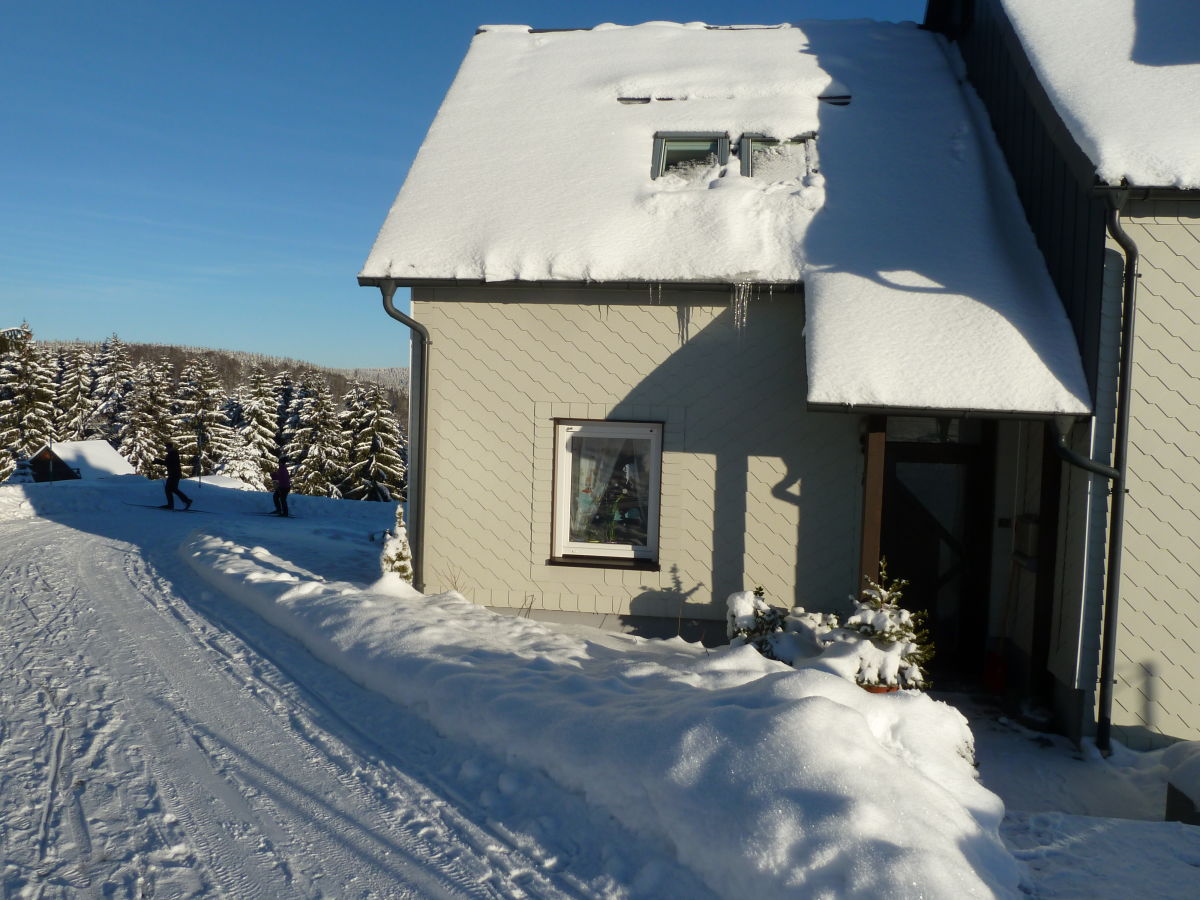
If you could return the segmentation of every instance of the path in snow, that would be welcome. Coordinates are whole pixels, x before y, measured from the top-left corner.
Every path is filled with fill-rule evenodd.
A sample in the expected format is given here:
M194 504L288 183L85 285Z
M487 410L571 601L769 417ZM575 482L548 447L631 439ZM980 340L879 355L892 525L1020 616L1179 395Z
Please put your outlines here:
M968 716L975 738L981 781L1005 801L1006 815L1000 832L1011 853L1028 867L1029 881L1024 887L1035 897L1086 900L1128 900L1132 897L1191 900L1200 894L1200 828L1162 820L1165 804L1165 781L1154 754L1138 754L1121 748L1107 761L1091 743L1077 749L1066 737L1030 731L1000 713L997 708L959 694L945 698Z
M98 513L0 523L0 611L7 633L0 645L0 896L94 897L585 897L637 895L637 884L620 884L655 871L690 896L706 897L705 889L671 863L655 863L629 834L535 772L521 771L481 750L444 741L419 719L344 679L233 602L211 594L170 554L196 522L146 509L115 520Z

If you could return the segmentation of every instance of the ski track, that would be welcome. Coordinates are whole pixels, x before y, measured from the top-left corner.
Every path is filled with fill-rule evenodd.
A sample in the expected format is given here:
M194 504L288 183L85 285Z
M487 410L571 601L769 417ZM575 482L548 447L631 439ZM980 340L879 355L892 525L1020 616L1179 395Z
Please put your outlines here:
M413 717L333 673L244 609L205 590L174 557L148 561L134 544L36 518L0 526L7 561L0 570L0 608L7 636L0 646L0 897L257 897L542 898L629 896L628 888L612 879L613 858L637 856L632 835L610 850L584 850L570 840L591 815L604 839L617 827L570 795L554 801L534 824L515 826L491 819L486 789L480 796L456 783L459 771L505 770L505 765L439 739ZM540 798L553 791L536 773L509 773L499 786L517 784ZM673 896L708 896L686 873L671 872ZM626 865L628 880L655 868L653 847ZM190 527L156 520L145 528L173 528L182 540ZM583 818L562 835L561 817Z

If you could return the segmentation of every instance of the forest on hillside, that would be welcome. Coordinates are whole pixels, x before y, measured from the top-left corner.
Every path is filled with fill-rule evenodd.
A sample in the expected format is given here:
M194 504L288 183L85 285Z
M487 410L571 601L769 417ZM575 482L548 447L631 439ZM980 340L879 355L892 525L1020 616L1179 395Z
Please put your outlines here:
M291 358L237 351L180 345L124 342L134 365L146 362L166 362L177 376L191 359L205 359L215 369L225 390L232 394L254 367L273 372L287 370L295 374L306 371L315 371L324 376L336 398L345 396L354 381L375 383L383 389L398 420L407 421L407 408L409 375L407 367L341 369L324 367ZM73 348L84 348L94 355L100 352L104 342L68 341L38 341L42 349L54 353Z
M125 343L116 334L99 344L69 343L38 344L28 326L0 338L0 481L29 479L28 459L51 442L105 439L146 478L162 478L166 441L176 443L187 475L223 474L239 479L255 489L270 490L270 473L285 459L297 493L354 499L400 499L404 493L407 441L400 424L407 412L405 382L393 372L390 385L299 362L223 351Z

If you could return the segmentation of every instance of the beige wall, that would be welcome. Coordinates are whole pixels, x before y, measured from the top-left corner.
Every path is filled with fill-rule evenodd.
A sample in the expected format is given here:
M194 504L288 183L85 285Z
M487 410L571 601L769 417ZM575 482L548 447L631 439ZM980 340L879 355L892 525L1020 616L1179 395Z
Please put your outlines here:
M1129 472L1120 610L1117 673L1113 715L1116 737L1136 747L1159 743L1158 735L1200 740L1200 217L1135 218L1125 225L1141 252L1129 454Z
M855 587L861 502L861 457L858 416L806 412L801 300L795 295L753 299L745 331L734 329L726 292L533 288L415 288L413 314L431 330L429 470L425 576L428 590L456 588L479 604L504 607L723 619L727 593L761 584L773 604L838 609ZM549 566L553 421L556 417L664 421L660 572Z

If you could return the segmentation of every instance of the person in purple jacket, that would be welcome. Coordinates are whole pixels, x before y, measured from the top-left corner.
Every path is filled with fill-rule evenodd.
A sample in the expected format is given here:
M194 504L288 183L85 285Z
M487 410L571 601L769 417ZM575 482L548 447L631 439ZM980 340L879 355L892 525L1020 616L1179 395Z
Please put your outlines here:
M289 516L287 497L291 487L291 478L286 465L286 460L281 457L278 468L270 476L275 483L275 490L273 496L275 508L275 514L285 517Z

